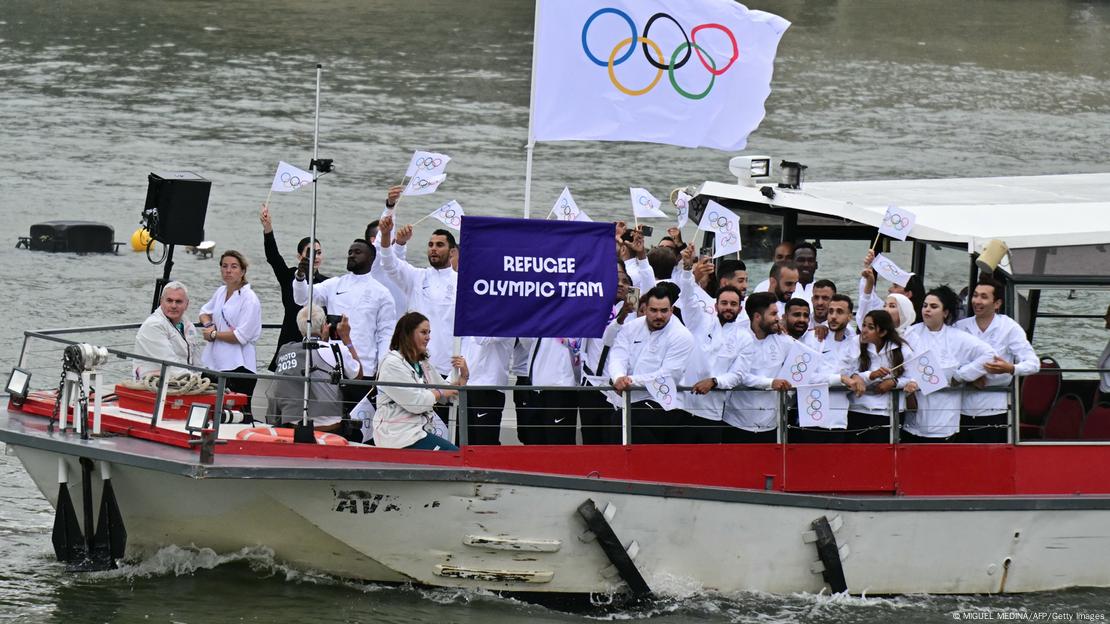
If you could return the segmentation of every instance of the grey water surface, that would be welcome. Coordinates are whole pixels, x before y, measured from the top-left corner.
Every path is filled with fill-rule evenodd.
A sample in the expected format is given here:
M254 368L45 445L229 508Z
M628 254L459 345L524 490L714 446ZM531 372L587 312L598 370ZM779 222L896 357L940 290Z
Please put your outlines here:
M205 234L221 249L237 248L255 262L249 272L269 323L280 320L279 293L263 257L257 214L279 159L306 167L312 152L315 64L323 63L319 149L338 169L319 183L319 232L329 272L342 271L346 246L381 209L386 187L399 181L413 149L431 149L453 155L448 182L434 195L404 200L400 220L414 220L454 198L471 214L514 216L522 213L534 4L520 0L335 0L328 2L260 1L0 0L0 210L7 242L0 245L5 302L0 332L0 361L15 363L25 329L142 321L149 309L153 280L163 272L140 253L98 256L47 254L13 249L32 223L53 219L106 221L125 242L136 227L150 171L191 170L213 180ZM1042 174L1110 171L1110 2L1060 0L787 0L751 3L794 22L781 41L766 120L751 137L748 152L804 161L813 180ZM70 575L52 559L49 536L53 513L13 456L0 456L0 620L15 622L230 622L234 621L393 622L577 621L583 618L488 595L359 584L280 566L263 549L219 554L181 546L111 573ZM658 605L596 617L674 622L930 622L1036 613L1110 615L1110 590L1079 589L1022 596L894 597L708 595L678 583ZM594 219L628 217L628 186L644 186L661 198L676 186L730 178L727 153L646 144L569 142L537 145L532 213L545 213L565 184ZM1092 321L1046 332L1037 347L1071 364L1092 365L1107 336L1101 325ZM311 194L307 190L272 198L275 229L285 250L307 232ZM219 284L217 264L178 251L173 275L191 286L195 311ZM820 272L852 285L861 248L827 245ZM1104 290L1054 299L1060 310L1101 314L1109 298ZM928 282L966 278L959 257ZM32 354L56 372L57 350ZM57 372L35 377L35 387L51 387ZM419 243L433 227L426 221L416 228Z

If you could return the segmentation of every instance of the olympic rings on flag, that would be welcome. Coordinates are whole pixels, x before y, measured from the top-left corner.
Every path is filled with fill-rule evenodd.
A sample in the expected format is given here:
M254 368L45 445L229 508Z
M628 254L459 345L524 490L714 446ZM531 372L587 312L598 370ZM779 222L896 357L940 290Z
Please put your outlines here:
M438 168L443 164L443 160L441 158L425 157L416 161L416 167L431 171Z
M670 82L676 93L688 99L697 100L705 98L713 89L716 77L726 73L740 57L738 42L730 28L718 23L707 23L696 26L688 33L678 20L671 15L663 12L656 13L649 18L642 33L638 33L635 23L627 13L615 8L609 7L596 10L584 23L581 36L581 45L588 59L598 66L607 67L610 80L619 91L630 96L644 95L654 89L666 70ZM590 49L587 35L595 19L608 13L621 18L629 27L630 37L620 40L611 51L607 62L597 57ZM644 57L650 65L659 71L647 86L641 89L631 89L622 84L616 76L615 67L625 62L633 55L637 42L641 46ZM680 87L675 76L675 71L684 67L691 57L692 52L696 53L701 65L712 75L708 85L701 93L693 93ZM720 67L704 48L697 44L697 33L708 29L721 31L728 39L732 48L732 53L727 63ZM675 48L668 63L659 45L649 38L650 28L660 19L669 20L677 27L684 41ZM627 46L627 51L621 52Z
M891 215L889 219L885 219L886 222L897 231L901 231L909 225L909 220L904 218L902 215L896 213Z
M719 238L722 244L731 245L738 239L738 234L731 226L730 220L725 216L714 211L709 213L709 223L715 230L715 236Z
M936 372L935 368L929 364L929 359L925 356L921 356L917 361L917 369L922 375L925 380L934 385L940 383L940 377L935 374Z
M292 174L289 172L283 172L280 177L281 180L284 185L293 189L296 189L310 182L307 180L302 181L300 177Z
M808 369L808 365L812 360L812 355L807 353L803 353L796 357L795 362L790 369L792 381L799 382L803 380Z
M447 208L441 211L441 217L444 222L456 228L459 228L461 224L461 215L453 208Z
M423 189L438 184L438 182L424 178L414 177L412 179L411 186L415 188Z
M807 413L812 420L821 420L823 417L822 403L820 400L822 392L818 389L813 389L806 397L806 407Z
M654 379L652 383L656 390L661 402L665 406L669 406L673 402L673 398L671 394L671 388L667 385L665 377L660 376Z

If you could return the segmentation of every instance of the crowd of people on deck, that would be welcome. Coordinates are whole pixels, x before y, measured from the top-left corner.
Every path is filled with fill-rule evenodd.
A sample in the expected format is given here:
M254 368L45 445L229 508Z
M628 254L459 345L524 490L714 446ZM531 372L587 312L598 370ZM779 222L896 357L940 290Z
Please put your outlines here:
M306 369L310 380L309 414L317 428L388 448L456 449L447 425L448 407L459 391L427 385L482 386L466 392L466 411L458 417L471 445L500 445L506 394L486 387L515 385L516 438L526 444L618 444L622 438L622 392L630 392L631 443L753 443L778 441L781 409L787 407L787 442L890 442L892 413L900 414L901 442L1006 442L1010 381L1039 371L1040 362L1020 325L1001 313L1005 286L985 273L967 296L967 307L947 285L925 290L917 275L881 297L868 251L854 299L830 280L819 278L818 247L808 242L778 244L768 276L749 292L747 267L742 260L701 258L674 227L650 249L640 229L616 222L617 290L602 338L530 338L464 337L455 355L454 325L459 245L450 230L436 229L427 240L426 267L415 267L407 257L413 226L396 227L392 210L402 188L389 189L385 214L349 245L345 274L329 277L319 272L324 251L318 241L300 240L294 267L281 257L267 206L260 213L266 256L281 289L284 312L277 349L267 368L290 379L269 384L266 414L252 414L255 420L283 427L302 420ZM188 291L179 281L164 285L160 307L144 322L135 340L135 354L224 372L257 373L256 345L262 333L262 309L246 277L248 261L231 249L219 256L222 284L199 311L200 328L187 321ZM792 393L795 385L779 373L796 341L817 352L818 380L829 385L829 405L819 426L801 426ZM926 394L906 372L908 361L927 351L950 385ZM648 385L669 378L683 388L664 389L682 396L679 408L665 409ZM227 378L227 389L251 396L256 380L244 375ZM136 359L135 377L158 372L159 365ZM382 382L376 386L341 382L361 379Z

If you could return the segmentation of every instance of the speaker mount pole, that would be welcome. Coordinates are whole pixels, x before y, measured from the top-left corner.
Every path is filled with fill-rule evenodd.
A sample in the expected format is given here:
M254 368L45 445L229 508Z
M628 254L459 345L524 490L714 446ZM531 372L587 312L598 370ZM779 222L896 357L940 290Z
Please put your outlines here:
M315 248L317 217L317 188L322 164L330 168L330 160L323 164L318 158L320 103L320 90L322 70L322 64L316 63L315 109L313 151L310 167L313 179L312 192L312 203L309 244L308 282L309 294L308 299L309 313L306 320L305 334L305 380L303 396L303 408L301 424L295 428L294 442L315 443L313 424L309 417L309 409L311 374L311 347L310 343L314 301L315 261Z
M152 313L160 307L160 296L165 285L171 281L170 279L173 263L174 244L168 244L164 265L163 277L156 279L154 295L151 312Z

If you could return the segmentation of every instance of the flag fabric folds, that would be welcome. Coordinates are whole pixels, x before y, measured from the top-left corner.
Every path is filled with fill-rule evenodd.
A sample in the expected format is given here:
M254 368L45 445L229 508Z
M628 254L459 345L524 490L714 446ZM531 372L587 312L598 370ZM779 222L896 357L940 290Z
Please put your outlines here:
M679 191L675 203L677 211L677 226L680 230L684 228L689 218L689 202L693 198L683 191Z
M937 359L933 357L929 350L915 356L904 363L905 375L917 382L921 391L925 396L949 386L949 380L946 372Z
M279 161L278 168L273 180L271 188L271 192L291 192L313 183L313 178L311 173L298 168L283 161Z
M799 341L794 341L780 370L776 377L787 381L794 386L817 385L821 378L818 370L821 354Z
M461 205L456 200L452 200L434 211L430 216L440 221L449 227L454 229L459 230L461 225L461 218L465 214Z
M602 4L595 0L540 0L537 4L533 114L533 138L539 141L574 140L638 141L739 151L764 117L778 43L790 23L777 15L748 9L730 0L610 0Z
M666 411L683 408L682 393L677 392L677 385L673 376L669 375L663 375L655 378L645 384L645 388L650 396Z
M740 220L738 215L713 200L709 200L697 229L713 233L715 250L714 257L719 257L725 255L739 252L742 247L740 236Z
M872 262L872 268L883 278L904 288L913 273L902 270L893 260L880 253L875 256Z
M660 201L644 188L630 188L630 194L634 215L637 219L642 218L667 218L666 214L660 210Z
M578 207L571 194L568 187L564 187L562 192L557 199L553 206L550 214L554 214L557 220L566 221L576 221L591 222L592 220L587 214Z
M401 194L408 196L416 196L434 193L438 188L446 179L446 174L442 173L430 175L426 175L419 171L409 179L410 180Z
M442 154L418 150L414 152L407 170L405 176L410 178L420 173L425 177L429 177L440 174L445 173L445 169L452 157Z
M905 241L916 223L916 218L915 214L907 210L899 208L893 205L889 205L879 229L879 233L898 240Z
M796 389L799 426L806 427L841 428L846 426L846 417L840 422L831 422L832 416L831 411L829 386L826 384L799 386Z

